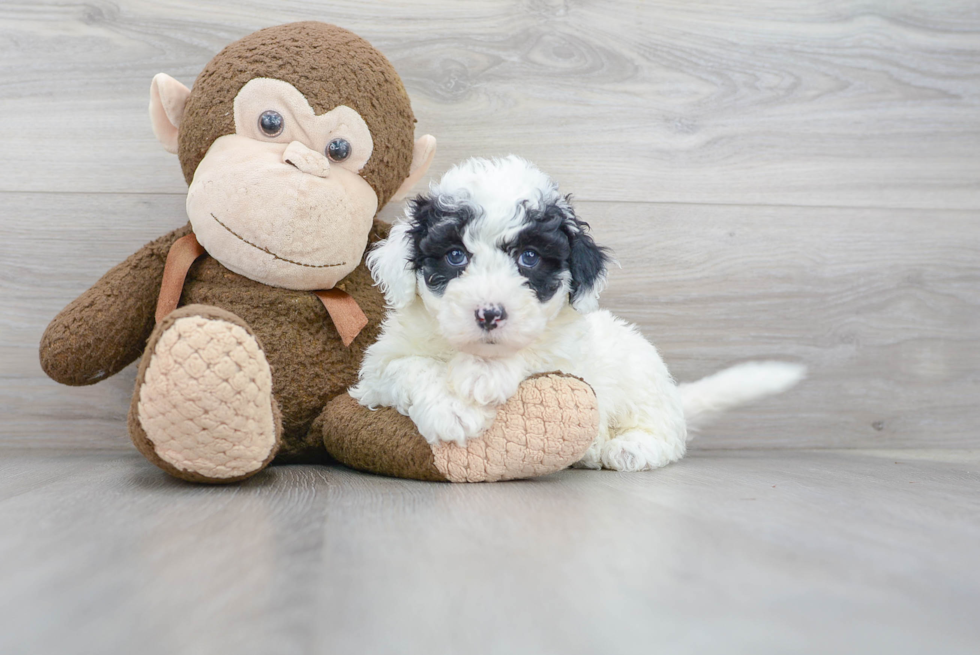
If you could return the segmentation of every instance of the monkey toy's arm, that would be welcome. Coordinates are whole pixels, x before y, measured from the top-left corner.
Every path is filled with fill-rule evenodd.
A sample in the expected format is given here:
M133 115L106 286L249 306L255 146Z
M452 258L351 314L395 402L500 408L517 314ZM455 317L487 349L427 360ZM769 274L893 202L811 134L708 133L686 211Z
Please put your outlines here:
M154 326L155 309L168 253L173 242L191 231L188 224L148 244L108 272L96 283L59 313L47 328L40 342L40 362L45 373L59 383L76 386L93 384L115 374L139 357Z

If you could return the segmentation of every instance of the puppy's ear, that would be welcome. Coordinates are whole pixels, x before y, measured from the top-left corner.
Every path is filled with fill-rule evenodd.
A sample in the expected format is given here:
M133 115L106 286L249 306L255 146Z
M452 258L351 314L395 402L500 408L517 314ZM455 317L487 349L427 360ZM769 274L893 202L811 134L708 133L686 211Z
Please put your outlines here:
M598 299L605 285L607 265L610 260L608 249L597 245L589 232L589 225L577 217L570 203L570 197L566 196L560 206L564 217L563 226L568 237L570 249L568 265L571 276L571 286L570 297L573 308L581 313L587 313L598 309Z
M413 224L410 218L392 225L388 238L378 243L367 255L366 262L376 283L385 295L386 304L391 308L398 309L409 305L416 296L416 275L413 263L414 247Z

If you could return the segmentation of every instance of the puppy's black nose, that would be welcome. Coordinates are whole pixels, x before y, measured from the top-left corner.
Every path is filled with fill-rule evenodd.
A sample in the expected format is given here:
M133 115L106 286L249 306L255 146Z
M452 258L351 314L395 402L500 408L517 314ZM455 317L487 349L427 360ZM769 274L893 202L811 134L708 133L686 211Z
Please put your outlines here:
M489 305L476 310L475 315L477 323L483 330L488 331L495 329L501 322L507 318L507 313L505 309L502 305Z

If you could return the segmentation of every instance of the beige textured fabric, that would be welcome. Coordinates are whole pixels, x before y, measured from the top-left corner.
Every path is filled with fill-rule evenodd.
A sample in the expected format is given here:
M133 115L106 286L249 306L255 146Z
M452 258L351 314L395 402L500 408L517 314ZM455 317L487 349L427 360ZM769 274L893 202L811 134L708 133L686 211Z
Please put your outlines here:
M497 420L481 438L467 440L465 448L452 443L440 443L432 446L436 467L451 482L488 482L536 477L562 469L581 458L598 433L598 411L592 388L582 380L556 373L539 376L525 381L511 399L498 411Z
M151 98L149 108L152 130L159 141L169 153L174 154L178 153L178 129L190 91L187 87L170 76L160 72L152 79L150 92Z
M276 444L276 425L272 395L272 374L265 357L254 337L242 327L226 321L187 315L175 321L158 339L139 394L138 419L159 458L178 469L217 479L242 476L264 466Z
M318 158L328 167L325 157L302 144L295 145L259 141L236 133L217 138L201 161L188 191L186 211L197 239L210 255L234 272L271 286L300 290L331 289L360 264L379 205L375 191L360 175L339 165L331 166L326 177L308 173L313 165L297 157L295 165L285 164L286 151L304 152L311 161Z
M324 177L328 175L332 167L342 167L356 173L364 167L373 152L373 143L368 126L357 112L352 108L342 105L320 115L316 114L306 97L290 84L279 79L257 78L245 84L234 99L234 113L236 133L263 142L276 142L282 144L303 143L317 155L316 166L326 166ZM324 156L328 143L335 138L344 138L352 145L352 151L348 158L341 162L330 162ZM259 128L259 118L265 111L277 111L283 118L282 132L271 138Z

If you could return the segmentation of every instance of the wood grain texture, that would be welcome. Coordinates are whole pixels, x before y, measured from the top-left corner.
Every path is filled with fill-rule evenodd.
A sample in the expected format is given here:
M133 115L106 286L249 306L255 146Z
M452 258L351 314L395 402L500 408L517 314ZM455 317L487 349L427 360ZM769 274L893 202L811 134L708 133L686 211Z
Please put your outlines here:
M0 443L128 449L124 420L133 381L132 369L94 388L66 389L47 380L38 368L36 346L45 325L66 303L141 244L183 223L184 184L177 162L152 139L146 112L149 79L163 69L189 84L214 51L258 27L299 19L329 20L353 29L379 46L402 72L415 104L420 129L441 139L434 175L465 156L517 151L535 160L579 199L582 214L622 261L603 300L606 306L643 327L680 379L693 379L734 361L765 356L789 358L811 366L811 379L792 393L732 414L694 441L694 448L978 446L980 417L980 284L980 15L966 2L716 3L507 2L40 2L0 4L0 111L15 122L0 144Z
M468 156L519 152L543 166L584 200L946 208L980 208L980 15L971 1L869 1L640 2L536 0L459 2L363 0L207 2L9 0L0 5L0 112L14 122L0 141L1 190L182 193L185 187L175 162L153 140L146 115L149 81L162 70L190 85L209 57L229 42L260 27L301 19L328 20L352 29L375 43L396 64L413 98L420 133L430 132L441 140L434 172Z
M980 459L954 453L702 452L658 472L635 474L568 471L536 481L487 485L453 485L384 479L329 467L274 467L238 487L201 487L171 479L133 453L23 453L0 449L0 651L7 655L43 653L388 653L441 655L445 653L727 653L766 654L976 653L980 642L980 571L976 566L976 545L980 539Z
M796 360L810 367L809 380L787 394L732 413L695 440L695 447L829 447L914 446L979 447L980 439L980 231L974 212L912 211L585 203L580 213L592 220L598 239L612 246L624 268L614 271L602 304L621 316L637 323L661 351L678 380L693 380L738 360L769 358Z
M602 305L638 325L658 347L677 378L688 381L744 359L781 358L809 365L811 378L788 394L730 413L693 441L692 448L829 447L980 447L980 403L976 403L980 372L980 236L973 212L945 211L671 205L582 202L578 213L593 224L597 240L612 247L623 268L613 268ZM0 412L0 441L20 445L129 448L124 423L134 379L132 369L93 388L65 388L47 379L38 367L37 344L48 321L104 272L144 243L183 223L183 198L173 195L4 193L9 220L0 247Z
M753 2L567 0L381 1L3 0L0 11L0 408L0 653L508 653L975 653L979 650L980 416L980 11L968 0L763 0ZM406 81L422 132L440 139L433 175L467 156L517 152L537 162L578 198L580 213L620 259L602 303L644 329L680 380L692 379L744 358L774 357L807 363L812 376L793 392L728 415L693 442L687 459L651 474L569 471L522 484L446 485L376 478L333 467L274 467L238 487L200 487L172 480L130 447L125 425L134 369L90 388L61 388L40 372L36 346L46 323L67 303L140 245L184 223L184 183L176 161L153 140L146 113L150 78L162 70L190 85L209 57L229 42L260 27L306 18L335 22L368 38L391 59Z

